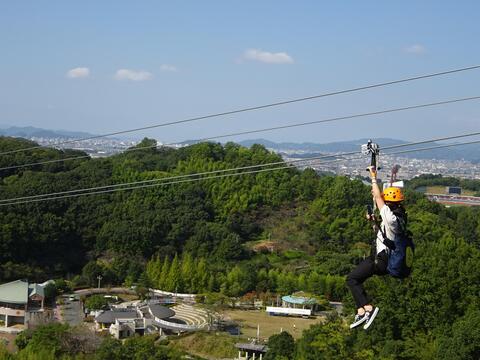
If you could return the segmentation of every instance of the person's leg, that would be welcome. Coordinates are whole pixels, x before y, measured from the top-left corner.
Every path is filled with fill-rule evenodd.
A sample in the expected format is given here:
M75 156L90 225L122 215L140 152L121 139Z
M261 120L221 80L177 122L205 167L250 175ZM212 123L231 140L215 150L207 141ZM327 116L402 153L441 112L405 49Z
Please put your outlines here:
M384 275L388 273L387 269L388 263L388 255L385 251L383 251L376 255L376 258L375 266L374 270L376 275Z
M385 275L388 273L387 269L388 261L388 257L387 252L383 251L378 254L377 254L375 258L373 270L373 274L378 275ZM372 311L374 307L372 304L368 303L362 307L366 310L364 311L370 312Z
M387 252L383 251L375 256L374 269L374 274L379 275L385 275L388 273L387 269L388 261L388 257ZM364 305L365 315L366 320L365 324L363 328L366 330L368 329L377 315L379 310L379 308L369 303L369 304Z
M346 281L349 288L354 298L357 309L357 313L362 316L364 312L364 306L368 304L368 298L363 286L363 282L370 277L375 273L375 263L373 257L369 257L362 261L347 277Z

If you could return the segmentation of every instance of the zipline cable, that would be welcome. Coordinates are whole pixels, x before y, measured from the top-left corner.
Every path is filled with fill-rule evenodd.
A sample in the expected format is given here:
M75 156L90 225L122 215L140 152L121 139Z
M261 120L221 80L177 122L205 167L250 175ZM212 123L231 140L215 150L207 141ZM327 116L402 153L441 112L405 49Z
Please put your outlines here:
M347 89L310 96L287 100L261 105L248 107L200 116L174 121L114 132L77 139L69 140L56 143L51 145L56 146L89 140L135 132L173 125L191 122L230 115L258 110L306 101L343 94L372 89L402 83L452 74L476 69L480 68L480 64L471 66L459 68L433 73L405 78L396 80ZM0 152L0 155L5 155L40 148L43 146L33 146L4 152Z
M286 163L291 163L302 162L308 160L317 160L335 157L354 155L359 152L355 151L353 152L348 152L311 157L307 159L296 159L260 164L246 166L233 168L216 170L198 173L178 175L164 178L145 180L123 183L72 190L51 193L41 194L17 198L5 199L0 200L0 202L7 202L16 200L35 199L33 198L47 197L87 191L103 190L103 189L134 185L178 179L189 177L201 176L232 171L245 170L254 169L254 168L278 165ZM423 144L440 141L450 140L480 135L480 132L463 134L451 136L425 140L389 146L381 149L384 150L388 150Z
M39 202L69 198L76 197L109 193L121 191L133 190L168 185L206 180L251 174L295 168L289 165L279 167L266 169L254 170L230 174L223 174L199 178L193 179L187 179L155 184L149 184L125 188L104 190L95 192L66 195L56 197L27 200L16 202L0 204L0 207L10 205L15 205L33 202ZM436 146L428 148L419 148L390 153L387 155L394 155L398 153L404 153L429 150L448 147L466 145L480 143L480 139L476 141L474 141L463 143L451 144ZM338 161L338 159L327 161L318 163L317 165L325 163ZM357 152L357 158L361 157ZM312 159L304 159L304 161L310 160ZM341 159L345 161L350 159Z
M305 162L314 161L326 157L337 157L351 155L358 155L358 152L344 153L319 157L315 157L298 160L291 160L288 165L275 168L247 171L231 174L225 174L189 179L178 180L181 177L187 177L198 176L201 174L212 174L216 172L236 171L244 169L282 164L286 163L285 161L274 163L254 165L241 168L235 168L202 173L182 175L178 177L173 177L160 179L156 179L157 183L152 184L146 184L134 186L129 185L141 183L140 182L111 185L109 189L105 190L78 193L72 194L74 192L86 191L88 189L79 189L66 192L38 195L28 197L5 199L0 204L0 206L20 204L30 202L35 202L66 198L97 194L138 189L157 186L168 185L178 183L197 181L208 179L256 173L283 169L292 168L291 163L296 162ZM430 147L418 148L386 153L385 155L393 155L444 148L480 143L480 140L467 142L439 145ZM383 150L387 150L406 146L410 146L418 144L423 144L427 142L434 142L435 140L429 141L422 141L415 143L401 144L383 148ZM351 160L357 157L347 159L335 159L318 163L320 164L329 162L333 162ZM170 180L174 178L178 179L170 182L158 182L162 180ZM111 188L117 186L131 186L116 189ZM106 187L89 188L95 191ZM65 194L61 196L47 197L46 196L56 195ZM146 180L151 182L156 180Z
M324 123L333 122L351 119L391 113L423 108L438 106L468 101L479 100L480 96L473 96L471 97L459 98L442 101L420 104L396 108L386 109L371 112L354 114L317 120L315 121L296 123L273 127L259 129L225 134L208 137L192 141L192 143L197 143L234 136L252 134L290 128L312 125ZM61 159L49 160L26 164L4 167L0 168L0 171L9 170L26 167L52 163L63 162L85 158L90 158L89 154L80 156ZM160 147L157 145L152 145L150 146L137 147L125 150L127 152L155 148ZM173 145L176 143L167 143L160 146L168 146Z
M428 147L422 148L418 148L410 150L396 151L391 153L387 153L383 155L397 155L405 153L415 152L422 151L433 150L437 149L454 147L467 145L476 144L480 143L480 140L474 140L476 141L472 141L460 143L447 144ZM383 148L386 149L388 148Z

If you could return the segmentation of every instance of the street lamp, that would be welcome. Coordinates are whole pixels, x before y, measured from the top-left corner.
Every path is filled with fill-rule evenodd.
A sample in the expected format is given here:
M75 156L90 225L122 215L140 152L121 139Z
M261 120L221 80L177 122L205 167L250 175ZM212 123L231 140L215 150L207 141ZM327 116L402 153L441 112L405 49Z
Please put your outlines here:
M103 277L100 275L97 276L98 282L98 287L100 290L100 283Z

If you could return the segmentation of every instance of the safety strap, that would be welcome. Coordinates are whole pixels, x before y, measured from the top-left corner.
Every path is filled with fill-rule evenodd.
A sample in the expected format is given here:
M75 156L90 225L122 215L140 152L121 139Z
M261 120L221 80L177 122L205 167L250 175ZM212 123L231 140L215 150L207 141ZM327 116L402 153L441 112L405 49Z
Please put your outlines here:
M381 233L383 238L383 243L392 251L396 249L394 241L390 240L386 235L385 230L380 227L379 228L379 229Z
M390 240L386 235L385 229L383 229L377 225L378 228L382 235L384 244L391 250L395 250L395 245L394 241ZM405 221L397 216L397 224L401 231L401 234L406 234L406 226Z

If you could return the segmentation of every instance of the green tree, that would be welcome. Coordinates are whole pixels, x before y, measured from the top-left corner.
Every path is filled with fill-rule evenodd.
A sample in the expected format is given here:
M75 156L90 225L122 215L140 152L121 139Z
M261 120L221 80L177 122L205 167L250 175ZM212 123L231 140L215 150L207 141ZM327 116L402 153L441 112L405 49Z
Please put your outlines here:
M440 338L438 349L438 353L436 354L436 358L441 360L445 359L454 360L472 360L480 358L480 327L478 326L480 319L480 310L476 309L471 309L466 315L455 322L452 327L452 332L450 336L447 335Z
M268 351L265 357L265 360L288 360L293 359L295 348L295 342L293 337L288 332L284 331L280 333L270 336L268 340Z
M180 292L183 290L182 283L180 263L178 255L176 254L169 269L167 279L166 277L166 282L165 286L167 291Z
M85 307L89 309L90 310L100 310L105 309L108 305L108 300L102 295L91 295L86 299L85 303Z
M194 264L192 256L188 253L184 253L182 257L181 266L181 274L182 284L184 285L183 290L188 293L192 293L196 291L196 287L193 281L195 274Z
M97 350L95 354L95 360L99 360L122 359L123 354L122 349L122 342L119 340L110 337L106 337L103 341Z
M103 268L95 261L91 261L86 264L82 270L82 276L90 287L96 287L98 283L98 279L96 278L100 275L103 276L104 272Z
M158 289L165 290L167 287L167 280L169 275L171 263L168 257L165 257L160 271L159 272L159 276L157 282L156 282Z
M17 344L20 348L25 349L21 351L36 353L35 352L41 353L46 351L51 353L57 357L59 357L63 354L67 354L68 352L64 345L68 343L69 334L68 333L70 328L67 324L51 323L53 324L43 325L39 327L32 332L21 337Z
M329 359L333 360L338 359L345 359L349 357L346 341L346 330L341 321L338 320L334 321L330 321L324 324L320 324L311 326L310 329L304 331L301 339L299 339L296 345L295 355L295 359L302 360L314 360Z

